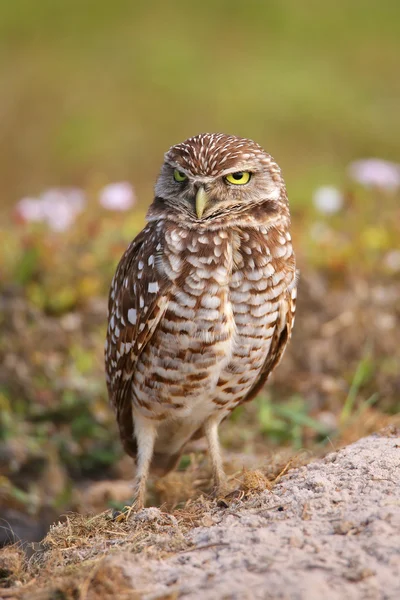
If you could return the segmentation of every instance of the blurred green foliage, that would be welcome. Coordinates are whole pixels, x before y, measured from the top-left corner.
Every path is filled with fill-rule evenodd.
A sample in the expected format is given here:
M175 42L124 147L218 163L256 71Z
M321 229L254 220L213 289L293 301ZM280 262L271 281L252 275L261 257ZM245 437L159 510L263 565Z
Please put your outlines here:
M314 433L317 441L319 436L324 440L330 432L328 428L318 421L310 417L308 413L309 409L306 399L298 395L293 396L286 402L281 404L273 403L270 395L265 395L258 398L258 418L260 425L260 430L263 435L268 436L271 440L277 444L283 445L288 443L292 445L295 449L299 449L304 446L304 428L308 426Z
M374 155L393 160L398 156L400 43L400 3L396 0L339 0L325 3L314 0L229 0L194 2L152 0L148 2L117 0L111 3L104 0L36 0L15 0L0 4L0 71L3 91L0 96L0 158L1 204L9 204L20 196L39 192L45 187L61 184L90 186L103 181L126 179L133 181L141 199L149 199L163 152L172 144L201 131L224 131L255 138L280 161L287 179L292 202L307 202L316 181L339 183L346 164L356 157Z
M0 125L1 236L0 257L1 300L0 321L0 499L33 511L42 504L63 507L72 499L71 479L106 476L122 454L105 387L102 350L106 323L106 296L116 265L127 244L141 228L163 154L170 145L201 131L223 131L254 138L273 154L283 168L292 208L294 242L299 262L306 275L316 273L334 289L344 289L355 276L372 283L399 278L384 258L399 245L400 223L399 195L358 188L347 179L346 168L351 160L366 156L398 159L400 42L400 3L396 0L359 0L324 3L313 0L166 2L47 0L18 0L0 3ZM338 422L329 427L319 418L319 405L282 384L247 407L240 407L223 431L228 446L238 449L258 442L300 447L322 442L356 420L377 401L371 381L377 369L391 382L384 412L393 413L399 408L392 392L398 376L398 358L388 350L340 361L331 369L345 388L330 395ZM68 232L54 233L43 226L22 224L5 215L19 197L36 194L54 185L82 186L89 204ZM101 186L114 180L129 180L135 185L140 207L129 213L111 213L99 208L96 197ZM310 200L313 189L322 184L336 184L344 195L343 209L334 215L319 215ZM56 467L60 485L51 487ZM311 303L298 319L315 310ZM303 366L292 376L301 379Z

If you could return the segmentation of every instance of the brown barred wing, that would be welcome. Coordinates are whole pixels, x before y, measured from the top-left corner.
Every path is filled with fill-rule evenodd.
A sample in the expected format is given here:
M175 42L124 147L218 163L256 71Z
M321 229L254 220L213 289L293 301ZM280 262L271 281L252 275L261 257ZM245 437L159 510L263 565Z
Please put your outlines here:
M132 414L132 379L138 359L146 346L150 341L168 305L171 284L162 272L160 258L163 248L162 234L158 226L150 223L133 241L123 256L117 268L111 287L109 297L108 327L105 348L106 375L110 401L115 410L122 442L127 453L136 456L136 443L134 436Z
M245 396L240 404L251 401L257 395L264 385L272 372L278 365L283 356L285 349L290 338L294 322L296 305L297 288L295 284L292 289L287 291L282 297L279 304L278 314L269 352L264 364L260 371L259 377Z

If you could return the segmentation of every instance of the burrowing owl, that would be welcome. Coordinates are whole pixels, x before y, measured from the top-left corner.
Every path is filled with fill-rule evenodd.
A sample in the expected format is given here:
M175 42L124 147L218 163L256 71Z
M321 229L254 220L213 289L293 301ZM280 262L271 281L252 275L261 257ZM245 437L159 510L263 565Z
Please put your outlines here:
M110 290L108 327L105 356L109 396L114 407L123 445L127 453L136 459L135 506L140 509L144 504L149 468L162 475L174 468L187 442L202 435L207 438L216 492L224 488L224 474L218 439L218 425L237 406L254 398L280 360L291 333L294 319L296 288L295 260L289 231L290 217L286 190L280 169L271 156L252 140L221 134L200 134L170 148L166 155L155 189L155 198L147 213L148 224L130 245L119 263Z

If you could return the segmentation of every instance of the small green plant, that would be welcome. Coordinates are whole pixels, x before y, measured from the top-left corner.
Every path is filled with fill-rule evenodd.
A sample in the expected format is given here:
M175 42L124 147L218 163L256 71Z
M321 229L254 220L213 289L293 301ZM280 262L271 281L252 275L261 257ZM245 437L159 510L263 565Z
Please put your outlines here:
M272 439L276 444L290 444L297 449L301 448L304 444L304 434L305 428L311 429L317 439L325 438L329 432L328 428L317 420L311 417L308 413L307 401L301 395L294 395L283 403L273 403L270 395L264 395L257 398L258 415L258 420L260 425L261 433Z
M372 406L377 400L379 396L376 392L366 400L357 408L357 399L361 388L371 379L374 370L374 366L371 355L371 348L367 347L363 357L358 364L356 369L345 401L339 419L341 427L347 425L351 419L360 415L368 406Z

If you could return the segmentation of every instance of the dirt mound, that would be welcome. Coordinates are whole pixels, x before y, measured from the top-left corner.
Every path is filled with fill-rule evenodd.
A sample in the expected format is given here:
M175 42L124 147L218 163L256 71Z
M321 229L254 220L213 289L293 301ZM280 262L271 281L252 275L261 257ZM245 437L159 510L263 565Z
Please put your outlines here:
M0 594L0 598L50 599L54 598L96 600L114 597L153 599L170 598L224 598L341 599L394 599L400 597L400 485L400 431L393 428L384 434L367 437L318 461L290 471L270 490L259 484L261 479L255 475L256 486L251 485L252 476L247 477L248 486L225 502L213 503L207 500L170 515L155 508L144 509L126 524L113 523L105 514L88 520L79 515L53 527L44 542L44 553L30 559L30 569L36 569L36 579L21 586L8 566L10 587Z
M156 598L174 588L180 598L289 598L293 599L400 598L400 485L400 439L374 436L364 439L336 453L331 454L324 460L293 471L270 492L266 491L243 506L232 507L219 517L212 514L213 526L196 528L189 535L194 547L164 561L143 561L138 557L115 558L130 578L135 589L142 592L144 598Z

